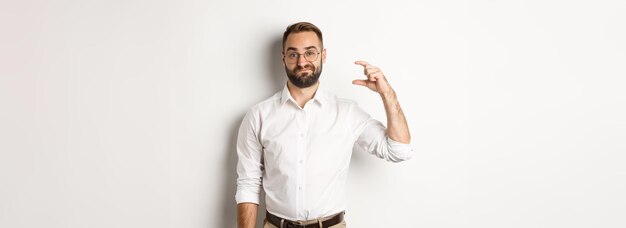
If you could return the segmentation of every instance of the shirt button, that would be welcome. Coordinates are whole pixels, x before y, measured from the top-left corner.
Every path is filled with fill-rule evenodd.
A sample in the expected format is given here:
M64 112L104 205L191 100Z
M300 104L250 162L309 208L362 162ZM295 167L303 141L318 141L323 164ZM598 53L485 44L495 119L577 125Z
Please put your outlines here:
M302 187L300 185L299 190L302 190Z
M299 163L302 164L303 162L303 160L299 160Z
M304 133L301 133L300 136L302 139L304 137Z

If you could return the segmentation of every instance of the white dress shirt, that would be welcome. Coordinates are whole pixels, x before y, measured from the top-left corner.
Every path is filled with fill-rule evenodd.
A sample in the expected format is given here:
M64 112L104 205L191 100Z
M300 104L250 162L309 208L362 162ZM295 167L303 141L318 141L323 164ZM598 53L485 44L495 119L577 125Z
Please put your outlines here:
M304 108L300 108L290 94L286 86L274 95L250 108L242 122L238 133L237 148L238 161L237 168L238 173L236 199L237 203L249 202L258 204L262 186L266 194L266 208L272 214L290 220L308 220L326 216L345 210L345 184L352 152L354 146L387 161L398 162L410 159L414 152L410 145L394 141L387 136L385 126L358 107L354 101L339 98L322 89L321 84L314 97L305 104Z

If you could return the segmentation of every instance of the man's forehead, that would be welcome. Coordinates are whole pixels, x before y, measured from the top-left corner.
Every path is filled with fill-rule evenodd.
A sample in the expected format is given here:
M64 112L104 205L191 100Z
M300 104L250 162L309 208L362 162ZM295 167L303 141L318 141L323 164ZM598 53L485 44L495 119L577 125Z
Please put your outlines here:
M305 32L293 33L288 36L285 45L286 50L304 50L313 48L318 49L320 48L320 41L316 34L313 32L307 31Z

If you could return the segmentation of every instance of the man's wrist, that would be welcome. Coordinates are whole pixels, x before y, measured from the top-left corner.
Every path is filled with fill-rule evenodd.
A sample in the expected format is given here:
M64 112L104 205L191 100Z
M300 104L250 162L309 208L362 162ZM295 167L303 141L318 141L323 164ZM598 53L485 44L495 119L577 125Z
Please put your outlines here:
M390 89L390 90L386 92L380 93L380 95L383 100L387 100L396 99L396 95L394 90L392 89Z

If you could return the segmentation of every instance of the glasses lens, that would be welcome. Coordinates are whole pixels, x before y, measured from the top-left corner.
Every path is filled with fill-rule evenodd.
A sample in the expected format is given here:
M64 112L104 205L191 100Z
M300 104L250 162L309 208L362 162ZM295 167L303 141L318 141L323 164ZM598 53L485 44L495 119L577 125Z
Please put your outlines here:
M309 51L302 54L300 54L296 52L290 52L286 54L285 58L288 63L297 63L301 55L304 56L305 60L311 62L316 60L318 56L318 54L317 52Z
M286 56L285 57L287 61L287 62L292 63L298 62L297 61L299 57L299 54L295 52L288 52Z
M305 59L308 61L315 61L317 57L317 53L316 52L308 51L310 52L305 52Z

